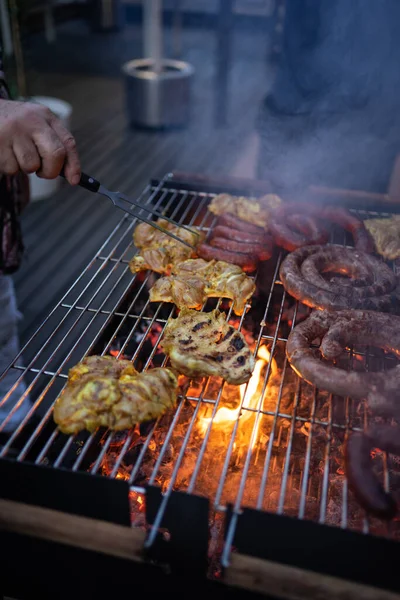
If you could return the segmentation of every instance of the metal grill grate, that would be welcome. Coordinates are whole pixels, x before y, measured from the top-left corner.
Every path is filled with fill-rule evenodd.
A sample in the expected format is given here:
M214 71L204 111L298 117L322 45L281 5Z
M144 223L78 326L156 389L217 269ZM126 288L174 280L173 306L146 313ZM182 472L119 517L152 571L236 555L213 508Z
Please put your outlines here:
M26 367L16 361L9 367L20 374L13 389L23 380L28 387L14 410L30 396L32 407L21 425L0 450L1 457L129 480L131 487L132 520L137 524L144 524L142 508L147 485L159 485L163 492L163 499L146 543L152 545L172 491L176 490L208 497L217 515L226 511L228 504L234 507L223 552L223 563L228 564L237 518L244 506L355 530L398 538L398 521L388 525L376 519L369 519L351 497L343 471L343 442L349 430L365 428L368 418L364 405L349 399L334 398L300 380L289 367L284 353L288 334L303 309L287 297L278 277L282 252L266 263L257 275L258 289L250 310L241 318L235 317L224 299L209 299L203 308L206 312L218 306L226 310L228 320L246 334L257 356L264 345L270 353L270 360L258 363L258 384L250 394L256 376L240 390L213 377L188 385L174 413L132 431L111 433L103 430L71 436L60 434L52 422L52 405L65 384L68 370L86 354L110 354L131 359L139 369L167 364L158 347L167 319L176 313L172 304L149 303L148 290L156 276L150 273L131 275L128 264L135 251L132 240L135 223L124 216L84 271L21 351ZM181 223L200 226L207 231L213 223L213 216L205 209L213 194L186 189L171 188L166 178L157 185L148 185L139 200L167 213ZM348 368L378 370L393 359L375 351L353 349L344 359ZM400 471L395 459L377 455L376 464L388 486L397 487ZM332 231L332 243L350 244L345 234Z

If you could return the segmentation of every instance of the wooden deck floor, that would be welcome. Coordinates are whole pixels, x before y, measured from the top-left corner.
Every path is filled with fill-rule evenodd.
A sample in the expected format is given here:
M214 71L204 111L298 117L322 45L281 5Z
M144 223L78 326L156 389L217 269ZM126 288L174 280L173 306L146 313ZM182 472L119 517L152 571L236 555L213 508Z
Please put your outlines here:
M120 76L120 66L127 59L140 56L140 30L133 26L118 34L89 34L84 24L77 22L60 27L56 46L49 46L40 38L30 41L27 54L31 94L52 95L66 100L73 105L73 128L79 147L83 169L99 179L108 187L135 196L152 177L158 177L174 169L218 175L230 174L244 157L247 145L254 135L255 118L268 84L268 69L265 59L269 36L238 31L234 37L232 68L229 75L229 94L227 106L227 126L217 127L214 120L216 96L215 73L216 33L190 29L183 34L183 57L195 66L191 123L184 130L159 132L140 131L129 128L125 112L123 83ZM25 342L86 265L122 215L106 200L79 189L72 189L65 184L52 198L30 204L23 217L26 252L23 266L15 276L18 301L23 317L21 324L21 340ZM166 46L171 48L171 40L167 31Z

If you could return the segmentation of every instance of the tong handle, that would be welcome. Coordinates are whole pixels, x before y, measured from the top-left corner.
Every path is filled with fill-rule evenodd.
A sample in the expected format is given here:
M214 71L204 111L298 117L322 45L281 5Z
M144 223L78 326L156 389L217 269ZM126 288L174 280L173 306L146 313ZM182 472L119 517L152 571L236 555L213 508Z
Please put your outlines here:
M93 177L83 172L82 171L80 180L78 185L94 193L98 192L99 189L101 184ZM64 168L63 168L60 173L61 177L65 178Z

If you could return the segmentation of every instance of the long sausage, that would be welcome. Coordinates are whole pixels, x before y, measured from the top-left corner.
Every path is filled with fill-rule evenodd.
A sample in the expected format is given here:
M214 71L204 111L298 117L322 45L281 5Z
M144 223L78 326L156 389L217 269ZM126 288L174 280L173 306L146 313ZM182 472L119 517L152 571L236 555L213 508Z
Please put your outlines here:
M375 250L375 245L372 237L366 228L363 222L355 216L350 213L347 209L340 207L324 206L321 211L321 217L338 225L353 235L354 244L355 248L367 253L373 253Z
M266 235L243 231L229 228L221 225L218 225L212 230L211 237L224 238L232 240L239 242L253 244L255 243L262 244Z
M272 242L266 240L266 244L247 244L223 238L216 237L211 239L210 244L211 246L234 252L248 255L256 260L264 261L270 259L272 254Z
M247 255L214 247L206 243L202 243L197 248L197 252L200 257L208 261L215 260L223 261L240 266L245 272L254 272L257 268L257 260Z
M354 244L356 248L368 253L374 252L374 243L372 238L361 220L342 207L320 206L309 203L298 203L293 202L282 204L272 212L269 225L270 230L277 244L290 251L308 244L321 244L327 241L327 230L314 219L321 219L340 226L353 235ZM305 217L310 217L309 225L310 233L305 235L303 231Z
M273 212L269 225L269 229L277 245L289 251L311 244L321 244L326 243L329 237L327 230L319 224L314 216L309 214L302 214L302 207L292 203L282 205Z
M231 228L242 231L245 231L258 234L262 236L264 232L263 228L247 222L234 215L230 213L225 213L219 217L217 221L217 225L219 225Z

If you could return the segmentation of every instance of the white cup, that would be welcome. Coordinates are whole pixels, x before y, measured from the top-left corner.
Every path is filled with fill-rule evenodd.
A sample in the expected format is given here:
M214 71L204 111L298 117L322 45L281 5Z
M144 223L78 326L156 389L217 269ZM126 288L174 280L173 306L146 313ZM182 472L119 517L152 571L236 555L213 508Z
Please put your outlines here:
M67 129L71 128L72 105L62 100L53 97L35 96L29 99L30 102L41 104L48 108L60 119L62 123ZM60 183L60 178L49 180L37 177L35 173L29 176L30 182L30 193L31 201L41 200L49 197L55 193L59 189Z

